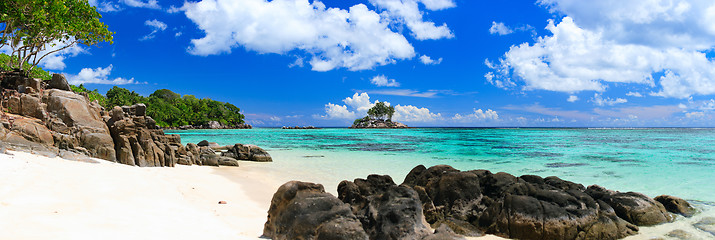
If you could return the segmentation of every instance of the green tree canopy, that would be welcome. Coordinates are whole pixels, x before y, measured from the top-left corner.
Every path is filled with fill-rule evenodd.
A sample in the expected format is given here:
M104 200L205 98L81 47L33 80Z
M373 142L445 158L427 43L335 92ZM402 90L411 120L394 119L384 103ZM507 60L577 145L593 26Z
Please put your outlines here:
M391 119L395 111L394 107L390 106L389 106L383 102L377 102L374 107L368 110L368 116L374 119L390 120L391 122Z
M45 57L49 55L78 44L89 46L96 45L102 42L112 42L112 32L108 30L106 25L100 21L101 15L85 0L2 0L0 4L0 47L9 46L12 50L11 68L18 69L24 72L32 70Z

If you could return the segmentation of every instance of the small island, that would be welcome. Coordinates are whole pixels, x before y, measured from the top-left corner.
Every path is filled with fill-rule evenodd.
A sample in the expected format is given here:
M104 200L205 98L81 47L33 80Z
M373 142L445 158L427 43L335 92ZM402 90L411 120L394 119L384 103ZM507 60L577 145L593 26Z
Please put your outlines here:
M409 128L408 126L402 123L392 121L392 116L394 115L395 111L394 107L388 105L383 102L377 102L372 108L367 111L368 115L363 118L356 119L353 124L350 128Z

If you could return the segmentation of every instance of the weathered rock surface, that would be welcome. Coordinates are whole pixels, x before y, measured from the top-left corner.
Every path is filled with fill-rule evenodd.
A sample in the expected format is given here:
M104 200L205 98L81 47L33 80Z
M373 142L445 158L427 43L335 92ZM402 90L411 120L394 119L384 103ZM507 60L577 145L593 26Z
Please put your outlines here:
M637 225L651 225L671 221L672 217L660 203L644 195L636 193L623 193L607 190L597 186L592 186L587 189L582 185L552 177L542 178L538 176L528 175L517 177L504 173L492 173L486 170L460 171L445 165L430 167L418 166L407 175L404 184L412 187L420 196L426 219L433 226L447 225L460 234L480 234L480 231L509 238L522 239L617 239L635 234L638 230Z
M410 128L406 125L398 122L388 121L390 120L372 119L367 119L363 118L365 119L359 119L361 120L355 122L350 128Z
M261 148L257 146L253 145L236 144L233 146L227 146L227 151L221 153L221 156L233 158L238 160L242 160L262 162L272 162L272 158L268 152Z
M156 122L150 117L144 115L146 107L142 104L138 104L133 106L117 107L113 108L109 113L106 124L110 127L111 133L114 140L117 153L117 159L120 163L145 167L173 167L177 162L189 165L196 164L193 155L187 156L187 150L182 146L178 135L165 135L163 131L156 126Z
M586 193L595 199L602 201L611 206L619 217L633 224L641 226L649 226L672 221L674 218L672 214L668 212L662 204L640 193L630 192L623 193L606 189L596 185L592 185L586 191Z
M696 209L691 206L688 202L680 198L672 196L666 195L660 195L662 196L655 197L654 200L658 201L664 206L667 211L689 217L696 213Z
M268 219L264 226L263 235L274 240L293 239L303 239L307 240L316 239L355 240L367 240L368 236L363 229L360 222L352 212L350 206L342 202L334 196L325 192L322 185L295 181L291 181L281 186L273 196L268 213Z
M179 135L166 135L151 117L146 116L146 104L119 107L106 111L96 102L90 102L86 94L79 94L69 91L70 87L63 75L55 74L44 92L41 80L24 77L18 72L0 73L0 82L3 98L1 110L9 113L0 119L0 140L4 146L16 150L25 150L42 154L65 155L73 159L82 159L75 154L80 154L125 164L146 167L175 166L175 164L202 165L205 158L208 165L238 166L238 162L235 158L222 157L211 151L212 155L201 156L212 147L219 147L214 143L202 147L192 144L182 147ZM259 161L271 161L270 155L262 149L251 145L241 145L240 150L234 151L248 160Z
M50 89L57 89L67 91L71 91L70 85L68 83L64 75L60 74L53 74L51 79L48 84L47 88Z
M396 185L390 177L385 175L371 175L364 179L356 179L352 182L348 181L341 182L338 187L339 198L344 202L350 204L352 211L358 218L371 239L428 239L434 239L438 237L454 239L461 238L455 234L454 238L450 238L450 234L444 233L439 236L430 236L434 234L425 223L422 208L422 204L416 191L407 186Z
M78 143L79 147L86 149L90 156L112 161L116 161L117 154L114 148L114 142L111 136L108 128L101 116L101 107L95 103L91 103L84 97L71 92L55 89L45 90L42 100L47 105L48 125L50 129L67 135Z

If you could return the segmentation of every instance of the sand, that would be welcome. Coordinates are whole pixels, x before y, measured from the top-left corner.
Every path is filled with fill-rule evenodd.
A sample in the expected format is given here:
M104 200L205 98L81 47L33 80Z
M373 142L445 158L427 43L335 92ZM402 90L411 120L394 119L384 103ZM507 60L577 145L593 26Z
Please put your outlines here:
M140 168L99 160L95 163L80 162L10 151L11 155L0 154L0 229L0 239L260 239L272 195L286 179L300 178L278 163L265 163L243 162L239 168L229 167L180 166L173 168ZM501 239L494 236L487 236L477 239ZM217 204L223 200L228 204Z

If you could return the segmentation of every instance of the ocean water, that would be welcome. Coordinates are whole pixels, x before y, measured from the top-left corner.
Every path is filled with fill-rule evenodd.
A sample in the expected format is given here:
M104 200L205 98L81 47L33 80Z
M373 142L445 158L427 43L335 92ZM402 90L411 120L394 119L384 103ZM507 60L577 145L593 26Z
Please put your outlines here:
M231 145L235 143L254 144L266 149L274 159L274 164L280 164L304 181L322 181L328 191L334 192L338 182L345 179L364 178L369 174L388 174L399 184L413 167L421 164L427 167L440 164L447 164L461 170L486 169L495 172L505 172L518 176L526 174L538 175L543 177L555 176L587 186L595 184L619 191L637 191L653 197L663 194L677 196L694 202L704 215L712 215L715 202L715 129L670 128L664 129L532 129L446 128L384 129L346 129L290 130L267 128L245 130L195 130L166 132L180 135L184 144L190 142L197 143L204 139L224 145ZM644 231L659 232L652 229Z

